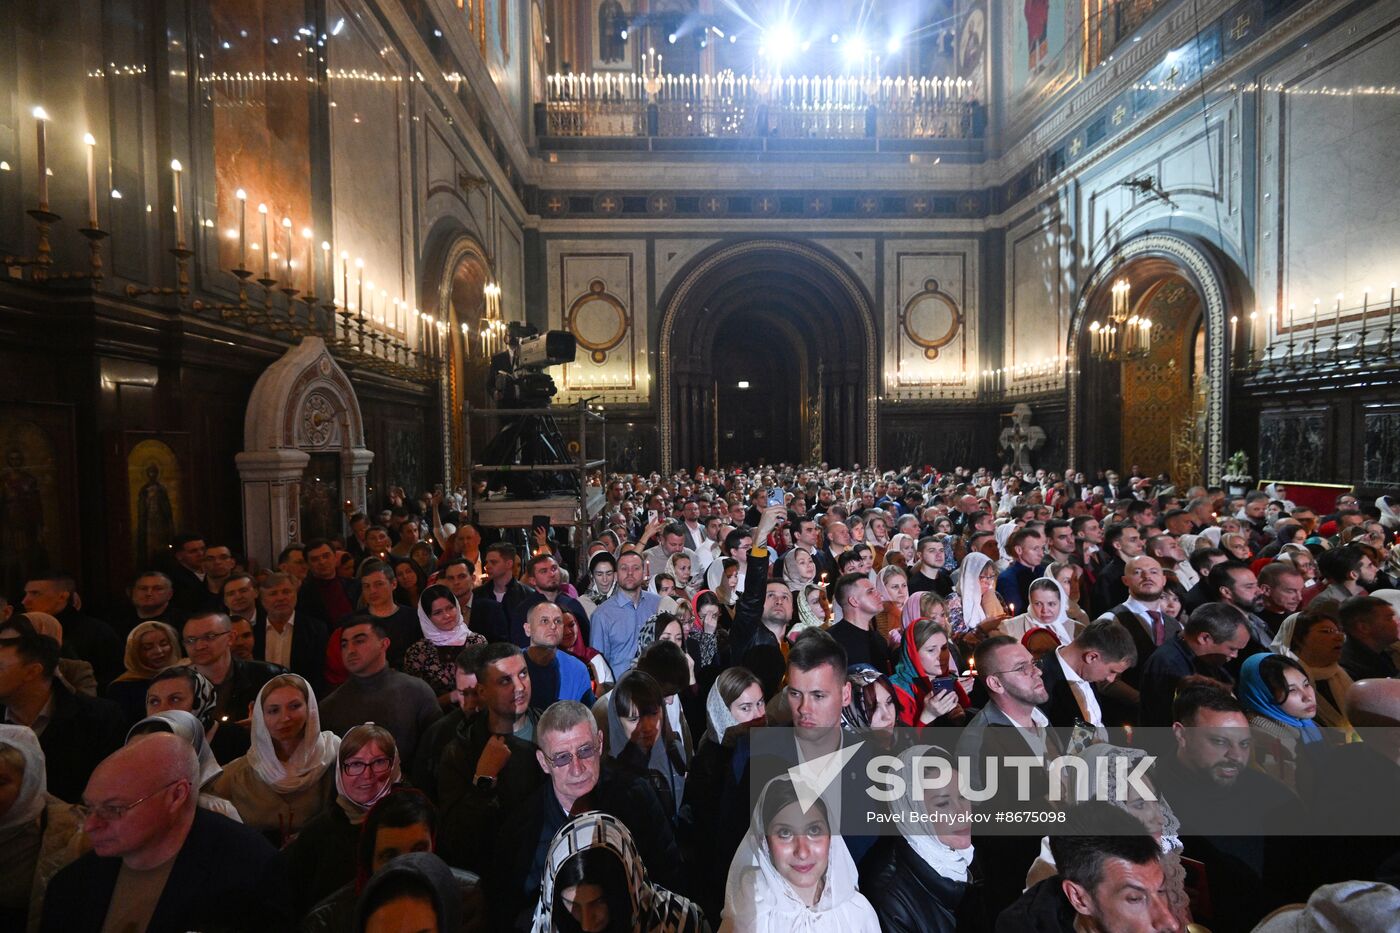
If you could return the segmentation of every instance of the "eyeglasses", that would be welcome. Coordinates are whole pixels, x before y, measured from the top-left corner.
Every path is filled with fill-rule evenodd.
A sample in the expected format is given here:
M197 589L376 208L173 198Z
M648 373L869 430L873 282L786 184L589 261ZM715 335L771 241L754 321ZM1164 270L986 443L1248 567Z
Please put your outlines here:
M1031 670L1035 670L1035 664L1034 660L1030 660L1015 667L1003 671L987 673L985 676L1004 676L1007 674L1015 674L1018 676L1027 676Z
M138 805L157 796L174 785L189 782L183 779L179 779L168 783L154 791L128 804L104 804L96 805L78 804L75 810L83 823L90 817L96 817L105 823L111 823L119 820Z
M563 752L555 756L546 758L551 767L558 770L562 770L569 767L576 759L580 762L588 761L597 756L599 751L597 745L586 745L579 748L575 753Z
M219 638L230 634L229 631L218 632L184 637L183 641L185 645L192 646L202 644L210 644Z
M352 777L360 776L368 768L374 775L383 775L390 770L393 764L393 759L386 757L380 757L367 761L355 759L344 762L341 767L345 774Z

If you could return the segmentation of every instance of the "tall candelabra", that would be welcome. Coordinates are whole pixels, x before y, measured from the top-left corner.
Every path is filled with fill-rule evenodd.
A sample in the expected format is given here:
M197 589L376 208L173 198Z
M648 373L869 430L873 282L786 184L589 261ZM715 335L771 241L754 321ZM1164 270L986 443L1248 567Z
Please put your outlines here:
M1271 312L1262 320L1258 311L1244 319L1233 315L1228 325L1232 372L1242 376L1297 377L1306 378L1342 374L1359 374L1400 364L1400 348L1396 344L1397 316L1396 285L1391 283L1387 302L1372 301L1372 290L1364 289L1360 305L1345 309L1343 294L1336 294L1329 318L1324 316L1323 300L1315 298L1308 313L1299 313L1297 306L1289 306L1286 316ZM1269 319L1275 320L1275 339L1269 342L1266 331ZM1346 322L1355 326L1344 329Z

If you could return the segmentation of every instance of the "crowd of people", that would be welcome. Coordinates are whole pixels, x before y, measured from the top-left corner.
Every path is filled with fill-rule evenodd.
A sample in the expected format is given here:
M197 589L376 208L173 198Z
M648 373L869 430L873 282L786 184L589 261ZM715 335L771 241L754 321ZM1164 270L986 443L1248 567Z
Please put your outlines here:
M757 931L1100 931L1104 933L1393 928L1400 901L1400 831L1393 791L1400 774L1399 508L1340 495L1328 515L1294 504L1279 486L1235 496L1212 486L1179 491L1166 479L913 467L884 473L817 466L598 477L604 503L587 536L476 528L458 495L392 493L382 514L347 513L345 537L289 543L272 567L255 567L232 544L185 533L130 583L128 606L101 619L88 615L73 577L41 574L0 604L0 929L54 931L310 930ZM877 752L914 769L936 756L969 772L928 795L913 780L878 809L854 787ZM1048 763L1066 753L1103 766L1112 794L1060 793ZM838 751L846 765L832 792L807 793L792 768ZM1053 827L991 833L975 813L1053 814ZM1149 794L1122 776L1146 763ZM1001 774L996 795L971 795Z

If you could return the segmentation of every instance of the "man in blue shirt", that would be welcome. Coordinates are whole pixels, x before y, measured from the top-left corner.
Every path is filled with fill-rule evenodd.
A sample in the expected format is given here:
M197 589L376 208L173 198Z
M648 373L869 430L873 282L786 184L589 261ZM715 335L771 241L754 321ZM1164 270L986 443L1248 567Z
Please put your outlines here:
M660 606L660 598L657 594L644 591L645 570L642 556L634 551L622 554L617 563L617 592L601 605L591 617L590 645L604 655L616 677L620 678L633 667L638 651L638 634L642 624L656 615Z
M1012 534L1007 543L1007 552L1014 558L1014 562L999 574L996 585L997 593L1004 602L1014 607L1016 612L1024 612L1029 605L1029 589L1031 584L1039 575L1039 569L1044 553L1045 544L1044 537L1036 530L1023 528Z
M531 682L531 707L541 712L559 699L581 702L591 707L595 699L592 690L592 682L588 666L572 655L558 650L563 630L563 612L559 606L546 602L540 602L528 609L524 629L530 643L525 655Z

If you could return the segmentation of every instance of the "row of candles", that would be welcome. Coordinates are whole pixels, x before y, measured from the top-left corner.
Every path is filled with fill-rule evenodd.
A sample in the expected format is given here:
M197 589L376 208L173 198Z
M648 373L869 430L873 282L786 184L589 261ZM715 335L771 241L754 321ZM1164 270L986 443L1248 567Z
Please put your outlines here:
M1287 327L1287 343L1276 338L1268 349L1260 349L1256 356L1255 347L1251 344L1245 354L1244 365L1262 365L1266 360L1272 363L1311 363L1329 355L1334 362L1340 353L1343 340L1342 324L1345 318L1354 313L1360 321L1355 350L1358 355L1366 349L1370 318L1383 317L1385 323L1381 340L1388 352L1393 346L1397 322L1396 283L1390 283L1387 302L1372 302L1373 289L1363 287L1360 307L1343 308L1344 293L1336 293L1328 320L1322 317L1323 299L1313 298L1310 315L1300 316L1296 305L1289 305L1286 320L1278 320L1280 333ZM1241 323L1238 315L1230 317L1230 345L1237 348ZM1253 334L1259 312L1252 312L1248 317L1248 333ZM1302 329L1310 332L1300 347L1296 336ZM1276 309L1271 309L1270 318L1277 318Z
M888 77L872 80L851 76L796 76L778 77L737 75L726 72L718 75L575 73L549 75L546 80L547 99L552 102L572 101L591 102L639 102L648 97L675 100L743 99L773 96L790 105L818 107L830 107L899 101L921 100L931 103L963 102L969 99L970 82L962 78Z

